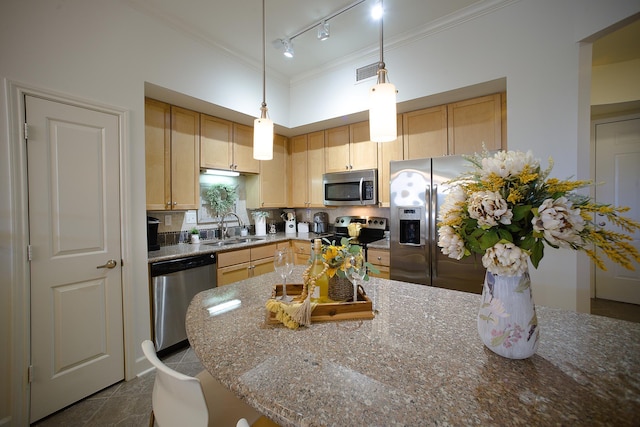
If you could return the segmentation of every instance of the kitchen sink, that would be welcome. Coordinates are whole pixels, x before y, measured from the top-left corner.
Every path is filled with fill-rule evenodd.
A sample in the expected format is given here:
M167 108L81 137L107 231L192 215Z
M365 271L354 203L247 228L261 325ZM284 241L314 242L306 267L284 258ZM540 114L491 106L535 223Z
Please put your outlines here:
M215 246L225 246L229 245L238 244L249 243L257 241L265 240L265 238L259 237L246 237L242 236L244 237L239 237L222 240L216 242L208 243L206 245Z

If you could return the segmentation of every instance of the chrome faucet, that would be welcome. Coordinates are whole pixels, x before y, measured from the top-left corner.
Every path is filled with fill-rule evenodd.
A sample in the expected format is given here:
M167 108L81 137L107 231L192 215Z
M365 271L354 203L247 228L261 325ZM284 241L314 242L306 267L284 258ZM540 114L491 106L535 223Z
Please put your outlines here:
M225 225L225 223L224 219L228 216L230 215L235 216L238 221L240 227L241 229L244 225L240 217L234 212L230 211L222 215L220 215L219 227L220 233L220 240L224 240L228 230L227 229L224 225Z

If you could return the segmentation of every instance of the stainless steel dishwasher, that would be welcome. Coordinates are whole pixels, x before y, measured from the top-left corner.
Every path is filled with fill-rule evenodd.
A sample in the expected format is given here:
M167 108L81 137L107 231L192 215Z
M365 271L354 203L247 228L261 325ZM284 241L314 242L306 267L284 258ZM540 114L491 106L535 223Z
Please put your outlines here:
M158 352L181 343L187 339L185 325L186 312L191 299L199 292L216 287L216 254L206 254L151 263L150 267L152 303L152 313L154 332L154 343Z

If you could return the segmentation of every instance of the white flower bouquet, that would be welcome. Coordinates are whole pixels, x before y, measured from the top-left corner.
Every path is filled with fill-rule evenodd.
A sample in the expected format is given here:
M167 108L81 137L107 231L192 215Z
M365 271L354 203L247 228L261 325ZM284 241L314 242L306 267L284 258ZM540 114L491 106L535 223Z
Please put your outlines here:
M585 251L600 269L606 268L597 250L601 250L609 259L629 269L634 269L633 261L640 262L640 255L631 242L632 238L626 234L605 229L596 225L594 218L596 214L606 217L610 222L630 234L640 229L640 224L620 214L629 210L625 207L616 207L596 203L587 196L574 193L576 189L591 185L591 181L549 179L553 163L550 158L548 169L541 170L539 161L532 156L531 152L501 151L492 156L485 153L468 157L474 169L449 182L453 186L439 212L439 245L443 254L458 260L473 253L482 254L483 265L490 273L506 276L522 275L527 270L529 258L536 269L543 257L545 244L557 248L567 248Z

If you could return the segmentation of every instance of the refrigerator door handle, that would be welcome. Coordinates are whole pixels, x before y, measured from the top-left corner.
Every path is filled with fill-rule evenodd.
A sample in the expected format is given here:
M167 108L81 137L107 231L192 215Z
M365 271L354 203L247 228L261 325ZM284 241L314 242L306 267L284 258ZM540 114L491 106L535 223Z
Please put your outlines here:
M437 229L438 207L438 187L435 183L432 188L432 195L431 193L433 208L431 212L432 218L431 217L432 223L430 229L431 233L430 238L431 251L432 255L432 260L431 264L433 270L432 275L435 279L438 275L437 271L438 265L437 258L437 236L438 234Z
M428 277L431 277L432 273L432 265L431 261L432 257L432 249L430 240L431 232L431 223L432 213L431 209L432 197L432 188L431 184L426 186L425 197L426 222L425 239L425 250L427 251L426 258L428 260L427 273Z

